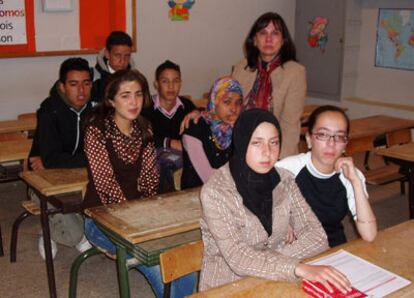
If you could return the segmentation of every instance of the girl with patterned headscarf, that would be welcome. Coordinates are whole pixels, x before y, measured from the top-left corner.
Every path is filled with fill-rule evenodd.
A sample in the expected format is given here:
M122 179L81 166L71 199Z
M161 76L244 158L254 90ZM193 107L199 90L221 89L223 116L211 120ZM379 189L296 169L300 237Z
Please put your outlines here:
M183 149L183 172L181 182L181 189L199 186L206 182L213 172L229 160L232 149L231 143L232 139L233 126L241 111L243 94L240 84L230 76L224 76L215 81L211 90L209 101L206 111L202 112L201 117L197 124L191 123L188 129L186 129L182 137Z

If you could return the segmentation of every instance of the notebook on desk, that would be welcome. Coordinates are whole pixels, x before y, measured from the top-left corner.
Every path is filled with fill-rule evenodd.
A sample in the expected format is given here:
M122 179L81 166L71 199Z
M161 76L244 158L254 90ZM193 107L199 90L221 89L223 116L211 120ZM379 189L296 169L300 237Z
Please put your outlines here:
M334 293L330 293L320 284L316 282L304 281L302 287L306 293L314 297L330 297L334 298L339 297L352 297L356 298L363 297L370 297L374 298L383 297L404 287L412 282L387 270L365 260L342 249L334 253L316 260L308 263L314 265L329 265L334 267L346 275L352 284L353 290L345 295L339 292L336 288Z

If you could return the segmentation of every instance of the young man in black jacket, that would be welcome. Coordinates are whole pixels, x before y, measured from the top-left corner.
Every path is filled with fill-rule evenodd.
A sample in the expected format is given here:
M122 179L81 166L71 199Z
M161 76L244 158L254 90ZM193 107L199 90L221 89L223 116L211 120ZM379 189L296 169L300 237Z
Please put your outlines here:
M49 97L42 102L37 113L37 126L31 151L29 155L30 167L34 170L46 168L73 168L86 166L86 159L83 150L83 129L85 117L92 107L93 102L91 100L92 80L88 62L84 59L80 58L69 58L61 64L59 75L59 79L51 89Z
M92 108L91 94L92 84L92 78L88 62L81 58L70 58L62 62L59 73L59 79L51 89L49 97L42 102L37 113L37 126L29 158L29 165L33 171L50 168L73 168L86 166L86 160L83 148L84 133L83 135L84 122L87 114ZM83 235L83 217L78 214L57 214L50 217L51 234L53 255L57 252L56 242L69 246L76 246L80 250L86 249L89 245ZM43 238L39 239L39 251L44 258ZM32 192L32 199L37 198Z

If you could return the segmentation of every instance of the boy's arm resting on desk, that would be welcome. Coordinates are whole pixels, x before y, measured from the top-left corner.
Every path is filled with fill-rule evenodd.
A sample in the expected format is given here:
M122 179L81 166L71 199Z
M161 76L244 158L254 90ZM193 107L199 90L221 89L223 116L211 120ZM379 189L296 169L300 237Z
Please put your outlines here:
M39 120L36 138L37 138L37 149L43 161L43 165L47 168L71 168L84 167L86 164L85 154L81 151L72 155L71 153L65 152L61 134L57 129L56 124L49 113L40 113L38 117Z
M31 156L33 157L29 157L30 168L35 171L40 170L46 169L45 168L43 164L42 160L40 156Z
M107 204L119 202L126 200L126 199L118 183L115 178L111 163L109 157L108 152L104 143L102 134L99 129L93 126L89 126L86 130L85 135L85 143L84 148L92 176L93 183L100 199L103 204Z

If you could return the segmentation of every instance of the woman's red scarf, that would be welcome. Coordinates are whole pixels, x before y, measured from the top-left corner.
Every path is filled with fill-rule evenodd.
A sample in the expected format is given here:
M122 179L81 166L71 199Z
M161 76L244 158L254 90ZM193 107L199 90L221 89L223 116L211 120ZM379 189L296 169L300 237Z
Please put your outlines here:
M257 70L257 76L252 88L247 96L248 99L246 109L259 108L270 111L272 106L271 104L272 100L271 96L272 92L272 88L271 75L272 71L276 69L282 63L279 55L270 62L264 65L262 61L259 58Z

